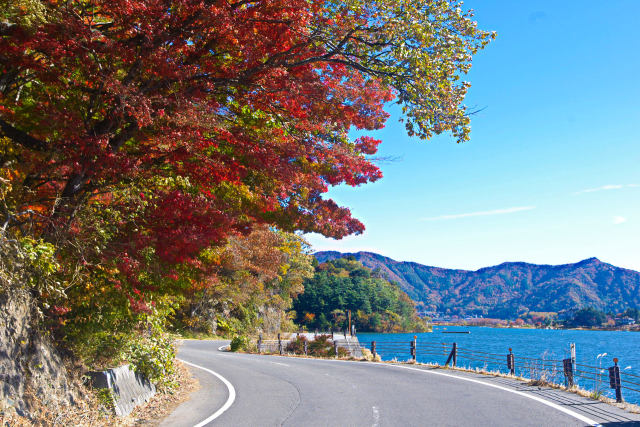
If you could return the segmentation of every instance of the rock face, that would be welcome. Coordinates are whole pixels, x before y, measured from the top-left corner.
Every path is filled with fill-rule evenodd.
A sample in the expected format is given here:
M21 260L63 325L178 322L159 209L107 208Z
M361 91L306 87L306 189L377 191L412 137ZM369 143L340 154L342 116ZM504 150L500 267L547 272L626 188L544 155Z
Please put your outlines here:
M520 262L509 262L473 271L438 268L411 262L400 262L371 252L345 253L327 251L314 254L320 262L350 255L372 270L379 269L379 274L391 281L398 283L403 290L426 310L461 315L479 314L491 317L510 319L528 311L541 312L556 312L567 309L591 306L600 310L619 312L627 308L640 306L640 272L617 267L603 262L594 257L576 263L560 265L539 265Z
M73 390L67 379L67 373L62 359L53 346L35 327L34 304L28 292L21 290L8 290L0 293L0 409L14 408L19 415L28 417L32 409L34 398L54 412L62 406L72 405L74 401Z
M89 372L93 387L98 388L107 388L111 390L113 396L115 413L119 416L125 416L131 413L136 406L145 402L155 395L156 390L155 385L149 382L146 378L130 369L129 365L123 365L123 366L105 371L95 372Z

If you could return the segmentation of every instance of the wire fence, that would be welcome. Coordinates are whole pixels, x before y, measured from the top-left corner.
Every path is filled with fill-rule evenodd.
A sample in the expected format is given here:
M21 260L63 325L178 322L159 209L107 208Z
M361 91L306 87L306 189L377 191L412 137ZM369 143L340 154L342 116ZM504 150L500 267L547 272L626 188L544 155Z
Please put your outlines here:
M328 357L363 357L363 349L369 350L374 358L389 361L410 361L455 366L513 375L531 380L540 384L547 383L581 388L592 393L592 397L598 397L610 389L614 391L617 402L623 402L623 393L631 403L640 403L640 376L620 368L617 357L613 359L613 366L603 367L576 362L574 349L572 357L562 360L549 357L531 357L514 353L511 348L502 354L469 347L460 347L454 342L426 342L415 339L408 341L359 341L345 334L305 335L295 334L285 338L278 334L278 339L266 340L260 338L257 343L257 349L259 353L282 354L317 355ZM316 345L314 341L322 341L321 345Z
M453 342L422 342L415 339L410 341L363 341L359 343L383 360L412 361L442 365L448 365L508 374L528 379L535 382L562 385L569 387L577 386L592 393L592 397L598 397L611 388L618 402L623 401L623 394L632 402L640 402L640 375L625 372L618 364L618 359L613 358L613 366L601 367L576 362L575 356L562 360L543 357L532 357L515 354L511 348L501 354L470 347L461 347Z

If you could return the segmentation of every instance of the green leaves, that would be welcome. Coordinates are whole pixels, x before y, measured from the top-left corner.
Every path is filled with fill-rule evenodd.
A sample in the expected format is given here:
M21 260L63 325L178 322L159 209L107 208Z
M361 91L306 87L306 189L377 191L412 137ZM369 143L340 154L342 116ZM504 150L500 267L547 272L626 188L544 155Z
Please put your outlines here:
M450 130L459 143L468 140L470 131L468 115L462 103L469 85L459 81L461 76L469 71L473 54L484 47L495 37L495 33L478 30L472 11L463 12L461 1L446 2L433 0L384 0L370 1L350 0L345 2L329 1L325 13L338 23L335 27L322 27L321 31L329 33L327 45L334 48L335 61L343 61L393 89L397 97L397 102L403 105L407 132L423 139Z

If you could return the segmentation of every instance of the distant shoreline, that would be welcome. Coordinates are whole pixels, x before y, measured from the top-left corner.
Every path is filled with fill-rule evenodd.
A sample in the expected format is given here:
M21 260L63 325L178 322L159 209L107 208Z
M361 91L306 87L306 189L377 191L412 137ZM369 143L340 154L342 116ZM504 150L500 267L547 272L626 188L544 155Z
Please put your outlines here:
M543 329L556 330L574 330L597 331L617 331L640 332L640 325L636 325L635 327L596 327L592 328L584 327L560 327L556 326L552 327L539 327L532 325L479 325L475 324L473 325L461 323L449 322L444 323L432 323L433 327L439 326L472 327L483 327L499 329L538 329L545 330Z

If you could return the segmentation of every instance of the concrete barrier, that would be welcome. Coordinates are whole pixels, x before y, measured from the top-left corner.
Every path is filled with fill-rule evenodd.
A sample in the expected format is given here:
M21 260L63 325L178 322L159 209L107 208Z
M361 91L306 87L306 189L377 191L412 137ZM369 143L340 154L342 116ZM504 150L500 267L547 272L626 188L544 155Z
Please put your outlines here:
M89 372L93 388L107 388L111 390L114 401L114 410L116 415L121 416L125 416L131 413L135 407L149 400L156 392L156 387L150 381L140 374L135 373L128 365L124 365L117 368L96 372Z

